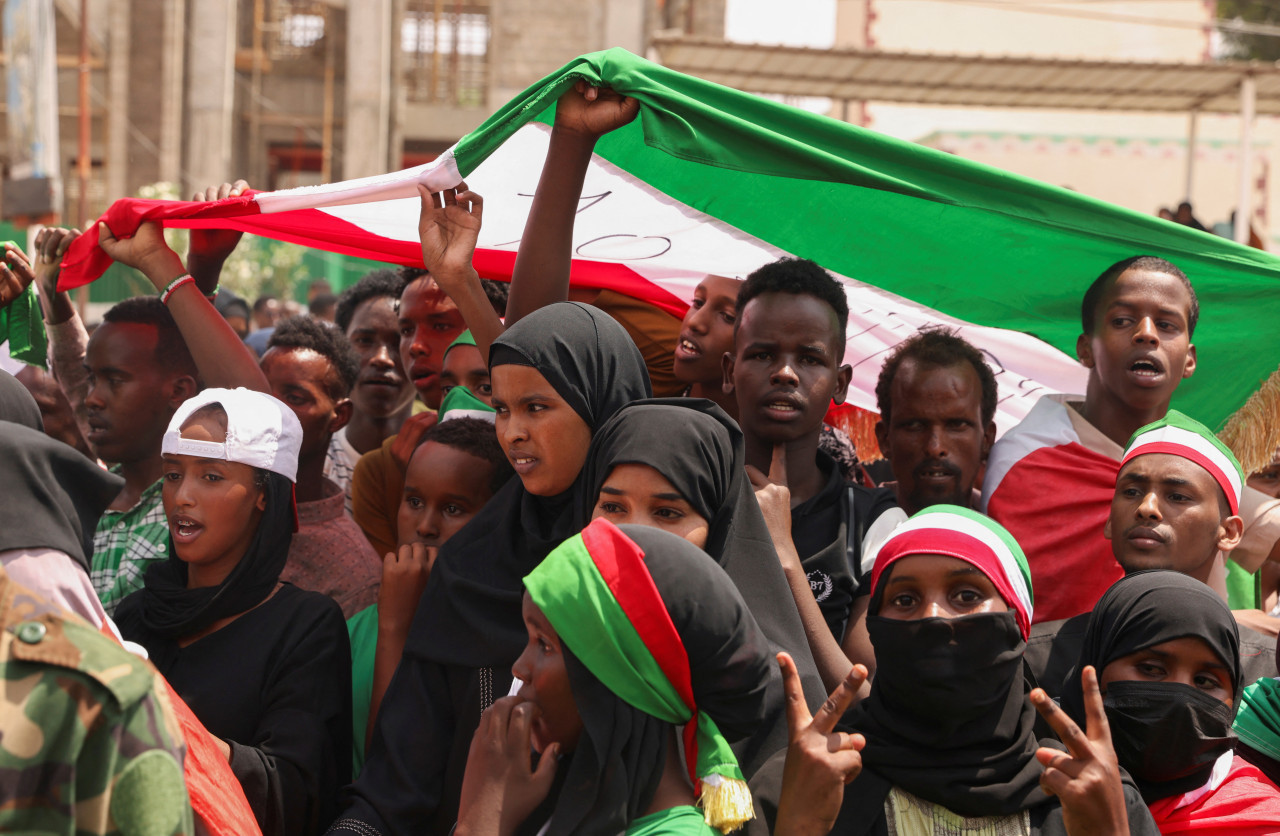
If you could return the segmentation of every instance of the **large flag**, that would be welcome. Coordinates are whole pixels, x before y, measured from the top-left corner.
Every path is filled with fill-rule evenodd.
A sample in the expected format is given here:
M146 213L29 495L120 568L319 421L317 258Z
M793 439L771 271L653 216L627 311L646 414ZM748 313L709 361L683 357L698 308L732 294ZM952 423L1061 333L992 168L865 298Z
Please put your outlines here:
M475 262L482 276L507 279L545 153L557 98L580 78L639 99L640 115L633 123L600 139L587 177L574 232L573 284L617 289L680 314L705 274L740 276L785 254L813 259L840 277L852 308L846 358L855 369L850 401L874 410L874 384L883 356L908 335L929 324L950 324L985 351L1000 384L1000 430L1021 419L1040 396L1052 392L1083 393L1085 372L1074 360L1083 291L1108 265L1135 254L1161 255L1182 267L1191 276L1201 301L1198 372L1178 389L1175 406L1215 427L1244 402L1280 362L1280 260L1256 250L1059 188L674 72L617 48L580 57L531 87L429 165L372 178L203 203L118 200L103 218L116 235L129 236L145 218L188 228L232 228L332 251L401 264L421 264L416 231L419 181L438 191L462 181L486 197L484 226ZM60 284L66 289L94 280L109 263L92 230L72 245Z

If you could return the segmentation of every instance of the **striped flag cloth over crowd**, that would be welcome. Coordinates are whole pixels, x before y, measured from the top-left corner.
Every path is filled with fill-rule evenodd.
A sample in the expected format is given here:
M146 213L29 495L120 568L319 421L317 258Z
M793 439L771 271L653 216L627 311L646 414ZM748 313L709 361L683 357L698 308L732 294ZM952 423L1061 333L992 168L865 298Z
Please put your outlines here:
M483 277L509 279L523 225L540 172L557 98L579 78L639 99L639 118L600 139L587 176L574 232L573 284L614 289L682 315L697 282L708 273L741 277L785 254L812 258L845 284L851 309L846 360L855 367L849 402L874 411L874 384L884 354L918 328L939 323L953 326L987 353L1000 385L999 430L1019 421L1043 393L1083 393L1086 373L1074 359L1081 297L1091 281L1112 262L1141 253L1162 256L1181 266L1193 280L1201 301L1197 373L1180 387L1173 405L1212 427L1218 426L1258 388L1280 361L1280 260L1262 252L1089 197L672 71L617 48L577 58L525 91L428 165L376 177L275 192L260 192L213 203L127 199L116 201L103 218L117 236L129 236L145 218L176 227L238 229L271 238L390 263L419 265L417 182L438 190L466 183L485 197L484 225L474 263ZM91 229L68 252L59 284L65 289L91 282L110 264Z

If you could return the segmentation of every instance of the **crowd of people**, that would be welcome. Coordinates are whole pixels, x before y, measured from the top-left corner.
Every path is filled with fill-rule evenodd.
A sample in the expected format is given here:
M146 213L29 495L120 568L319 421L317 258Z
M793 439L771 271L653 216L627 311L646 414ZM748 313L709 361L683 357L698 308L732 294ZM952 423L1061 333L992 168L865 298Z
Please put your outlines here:
M560 98L546 161L509 284L482 279L471 264L485 201L466 187L421 195L422 269L376 269L334 298L318 291L309 312L282 317L279 300L232 301L217 279L238 235L195 230L184 260L151 222L123 240L99 225L101 249L147 277L158 294L116 303L91 332L56 281L74 230L43 229L30 255L8 245L0 269L0 305L36 285L48 337L50 373L0 374L0 670L0 831L72 834L721 834L1267 834L1280 832L1280 602L1280 458L1251 474L1207 427L1169 407L1178 385L1196 371L1194 282L1170 261L1141 253L1080 279L1082 395L1043 398L1021 423L996 440L997 383L980 350L945 328L915 333L883 360L875 437L892 473L880 481L825 418L850 387L844 288L815 262L787 256L741 278L706 275L682 320L615 292L569 287L574 216L594 142L636 116L636 101L580 83ZM241 180L196 197L217 200L248 188Z

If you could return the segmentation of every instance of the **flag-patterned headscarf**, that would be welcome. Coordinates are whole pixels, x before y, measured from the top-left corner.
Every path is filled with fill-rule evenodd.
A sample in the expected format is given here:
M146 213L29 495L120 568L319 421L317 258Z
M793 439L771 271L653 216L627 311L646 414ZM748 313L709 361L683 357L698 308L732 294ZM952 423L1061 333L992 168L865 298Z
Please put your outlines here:
M767 643L731 580L714 560L692 544L667 532L641 526L617 526L600 518L561 545L524 579L527 591L559 635L584 731L551 821L553 833L618 833L647 809L662 772L670 726L682 726L688 768L708 824L728 833L752 817L752 801L727 738L737 739L751 732L763 717L765 687L771 667Z

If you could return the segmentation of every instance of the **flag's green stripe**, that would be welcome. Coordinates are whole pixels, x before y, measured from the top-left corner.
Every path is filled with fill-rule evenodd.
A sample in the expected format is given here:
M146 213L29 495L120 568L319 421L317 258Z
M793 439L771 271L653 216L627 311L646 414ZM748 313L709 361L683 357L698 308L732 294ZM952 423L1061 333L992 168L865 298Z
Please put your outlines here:
M687 722L691 714L611 592L596 566L579 534L559 546L525 578L526 589L555 629L561 640L584 665L612 691L629 704L666 722L677 724Z
M601 139L598 154L668 195L785 250L963 320L1032 333L1072 355L1079 330L1079 303L1087 284L1109 264L1131 255L1152 254L1170 259L1190 274L1202 301L1201 324L1195 335L1201 368L1179 390L1175 405L1211 427L1219 425L1276 367L1280 352L1280 282L1280 260L1267 254L1066 190L676 73L617 49L578 58L524 93L458 144L456 152L461 172L468 173L521 125L533 119L550 120L555 99L578 78L610 85L641 100L641 115L634 123Z

